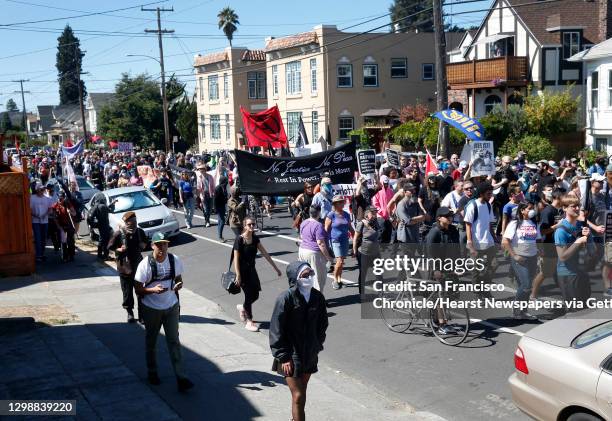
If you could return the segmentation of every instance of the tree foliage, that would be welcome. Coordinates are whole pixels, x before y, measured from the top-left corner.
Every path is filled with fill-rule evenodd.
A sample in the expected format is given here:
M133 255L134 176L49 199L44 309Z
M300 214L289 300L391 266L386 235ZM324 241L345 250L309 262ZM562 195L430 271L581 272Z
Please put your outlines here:
M239 25L239 18L235 11L228 6L222 9L217 15L218 19L218 27L223 31L227 38L231 48L232 44L233 34L237 29L237 25Z
M125 72L120 82L116 85L115 96L112 102L104 106L100 112L98 128L103 137L109 140L130 141L143 146L153 144L160 149L164 149L164 136L162 103L159 84L151 79L146 75L142 74L132 78Z
M359 129L352 130L347 134L350 136L356 135L359 136L359 145L358 145L360 149L374 149L375 147L374 142L375 144L375 138L373 134L368 132L365 128L361 128Z
M15 101L11 98L7 100L6 106L6 110L12 112L20 111Z
M549 160L553 159L556 153L556 149L547 138L537 135L526 135L520 138L510 138L499 148L498 155L504 155L515 156L520 151L527 151L530 162L535 162L542 159Z
M197 145L198 134L197 115L197 104L195 100L190 101L186 96L177 104L177 111L176 128L181 138L191 147Z
M56 66L58 74L60 105L75 104L79 104L79 73L82 68L82 61L84 54L80 48L80 41L74 34L70 26L67 24L64 30L58 39L58 50L56 56ZM80 81L83 94L84 99L87 93L84 82Z
M436 146L438 140L439 120L432 117L428 117L422 121L410 120L390 130L387 136L405 148L420 149L424 147L431 148ZM452 127L449 127L449 139L452 144L463 144L465 136L462 132Z
M527 120L527 128L530 133L539 134L543 136L553 136L559 134L571 132L576 130L576 116L580 100L580 98L574 98L571 93L571 86L568 86L563 92L552 92L545 89L541 95L528 95L525 99L523 107Z
M391 22L396 22L391 24L390 32L407 32L417 30L424 32L433 32L434 28L433 23L433 17L431 8L433 3L432 0L421 1L409 0L394 0L392 4L389 8Z
M422 104L418 103L415 105L405 105L401 107L399 111L400 117L400 122L404 123L408 121L422 121L426 119L430 116L430 112L428 108Z
M5 112L1 114L0 119L0 132L1 134L5 134L10 131L14 129L14 128L10 119L10 116L8 112Z

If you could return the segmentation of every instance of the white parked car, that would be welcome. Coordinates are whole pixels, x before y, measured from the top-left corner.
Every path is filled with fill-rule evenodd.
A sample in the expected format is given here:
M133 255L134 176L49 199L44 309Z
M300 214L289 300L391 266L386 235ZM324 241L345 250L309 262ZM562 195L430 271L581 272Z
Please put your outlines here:
M591 421L612 420L612 323L610 310L597 311L587 314L574 314L553 320L537 327L526 333L519 342L514 358L516 371L509 379L513 400L517 407L530 416L538 420L563 421Z
M133 187L125 187L106 190L96 194L86 206L87 211L95 203L99 200L104 200L107 206L114 202L114 208L109 216L109 220L111 227L114 231L119 229L124 213L133 210L136 214L138 226L143 229L148 237L151 238L155 232L162 232L168 237L172 237L179 234L179 224L173 213L148 189L141 186L135 186ZM92 230L90 227L90 234Z

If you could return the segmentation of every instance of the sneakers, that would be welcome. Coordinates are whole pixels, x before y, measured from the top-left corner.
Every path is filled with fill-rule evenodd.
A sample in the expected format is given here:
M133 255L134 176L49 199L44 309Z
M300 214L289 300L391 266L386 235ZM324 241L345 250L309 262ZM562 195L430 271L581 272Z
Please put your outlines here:
M238 304L236 307L238 311L240 320L244 323L247 319L246 318L246 313L243 307L243 305Z
M194 384L189 379L182 377L177 377L177 387L179 392L183 393L190 389L194 387Z
M148 376L148 380L149 384L154 385L160 385L161 383L161 381L157 373L149 373Z
M207 228L211 226L210 222L206 222L205 227Z
M442 335L449 335L455 333L455 329L451 326L447 325L440 325L437 330L438 333Z
M128 311L127 317L127 321L128 323L132 323L136 322L136 320L133 313L134 312Z
M252 332L258 332L260 328L251 321L245 324L245 329Z
M612 298L612 288L608 288L605 292L604 290L604 295L609 296L611 296Z
M526 311L515 310L513 313L513 317L516 319L521 320L538 320L538 317L531 314Z
M338 290L342 288L343 284L334 280L332 283L332 287L334 290Z

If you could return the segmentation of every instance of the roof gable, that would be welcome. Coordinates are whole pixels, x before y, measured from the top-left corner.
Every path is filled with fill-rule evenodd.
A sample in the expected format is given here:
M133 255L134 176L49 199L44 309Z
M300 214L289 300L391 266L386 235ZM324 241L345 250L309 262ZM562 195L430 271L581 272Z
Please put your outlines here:
M265 52L268 52L285 49L312 44L314 43L318 43L318 37L315 31L311 31L298 34L280 38L274 38L267 41L265 49Z

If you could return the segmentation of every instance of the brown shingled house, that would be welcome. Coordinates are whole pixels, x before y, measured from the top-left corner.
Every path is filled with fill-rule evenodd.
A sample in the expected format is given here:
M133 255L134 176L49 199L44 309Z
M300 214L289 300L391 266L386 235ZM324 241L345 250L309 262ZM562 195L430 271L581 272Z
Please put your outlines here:
M505 106L514 102L520 102L520 96L514 93L526 94L529 85L533 87L532 93L536 94L545 88L553 90L564 89L567 84L574 83L573 93L577 96L581 94L584 77L581 64L566 60L573 55L612 36L611 0L567 0L535 2L531 0L496 0L474 36L465 38L454 54L449 54L452 62L447 68L449 90L449 102L453 108L461 109L472 117L483 116L497 104Z

